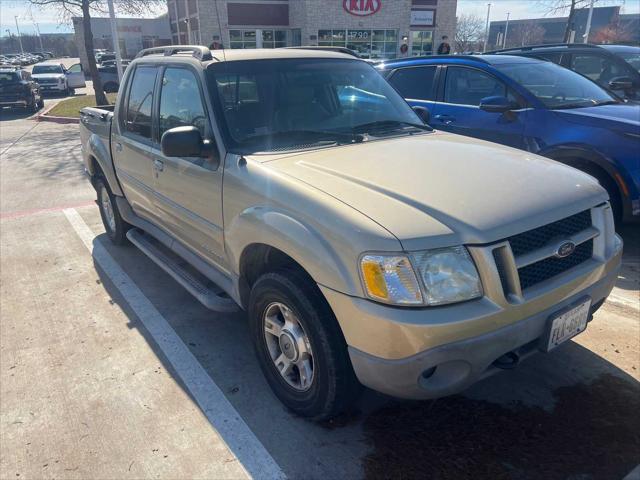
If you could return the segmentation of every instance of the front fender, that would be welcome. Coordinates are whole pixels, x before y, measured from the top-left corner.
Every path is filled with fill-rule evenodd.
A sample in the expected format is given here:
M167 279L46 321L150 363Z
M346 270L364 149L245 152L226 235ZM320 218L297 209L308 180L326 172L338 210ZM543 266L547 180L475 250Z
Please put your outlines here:
M242 254L246 248L253 244L264 244L278 249L287 254L303 267L306 271L317 283L346 294L361 296L362 292L357 271L356 259L353 257L353 265L346 264L338 251L314 228L300 219L295 218L288 212L265 206L255 206L246 209L226 226L225 241L230 262L234 266L239 266ZM346 252L342 252L348 258L352 257Z

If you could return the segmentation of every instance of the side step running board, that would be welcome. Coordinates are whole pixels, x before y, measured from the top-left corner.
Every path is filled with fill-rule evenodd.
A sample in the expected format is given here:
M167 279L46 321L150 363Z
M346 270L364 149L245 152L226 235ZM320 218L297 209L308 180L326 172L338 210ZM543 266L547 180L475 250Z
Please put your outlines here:
M127 238L155 263L170 275L207 308L221 312L233 312L239 310L238 305L215 284L191 267L187 262L149 235L145 234L141 229L133 228L127 232Z

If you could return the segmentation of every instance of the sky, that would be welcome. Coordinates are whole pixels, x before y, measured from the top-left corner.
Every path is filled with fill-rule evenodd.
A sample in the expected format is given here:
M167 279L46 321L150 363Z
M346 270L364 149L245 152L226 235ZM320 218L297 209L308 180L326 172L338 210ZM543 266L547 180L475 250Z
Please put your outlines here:
M0 35L7 35L7 29L16 35L16 28L14 16L18 16L18 23L21 33L34 33L34 23L37 22L41 33L61 33L73 31L71 25L61 22L59 13L52 7L42 9L30 6L29 0L0 0ZM468 13L473 13L485 18L487 11L487 3L491 1L491 20L504 20L509 11L511 19L545 17L544 0L458 0L457 14ZM597 0L597 5L607 6L620 5L624 7L622 13L640 13L640 0ZM147 16L155 16L166 11L166 3L164 3L154 11ZM560 12L557 16L564 16ZM389 2L395 0L383 0Z

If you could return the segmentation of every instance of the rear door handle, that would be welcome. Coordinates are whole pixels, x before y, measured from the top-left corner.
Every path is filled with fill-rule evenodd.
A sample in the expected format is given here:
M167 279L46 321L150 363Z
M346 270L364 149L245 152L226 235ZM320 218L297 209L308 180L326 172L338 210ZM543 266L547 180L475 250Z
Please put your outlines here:
M161 160L157 159L154 159L154 167L157 172L162 172L164 168L164 164Z
M115 149L117 152L121 152L122 150L122 144L120 143L116 143L115 145Z

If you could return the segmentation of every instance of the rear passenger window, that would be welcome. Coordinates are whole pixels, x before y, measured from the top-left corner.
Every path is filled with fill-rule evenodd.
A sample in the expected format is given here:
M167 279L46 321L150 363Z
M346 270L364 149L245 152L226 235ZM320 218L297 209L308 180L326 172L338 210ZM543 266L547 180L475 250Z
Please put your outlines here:
M486 97L493 96L507 96L507 90L505 85L493 76L475 69L456 67L448 67L446 76L445 93L444 101L447 103L464 105L479 106L481 100Z
M436 66L431 67L416 67L400 69L394 73L390 80L390 82L405 99L430 100L434 100L435 97L433 85L436 71Z
M153 94L157 69L156 67L151 67L141 66L136 69L131 83L129 97L125 129L129 132L139 135L146 138L151 138L151 118Z
M160 101L160 136L169 129L181 126L196 126L204 139L206 133L206 124L207 120L197 79L192 71L182 68L167 68L164 73Z

